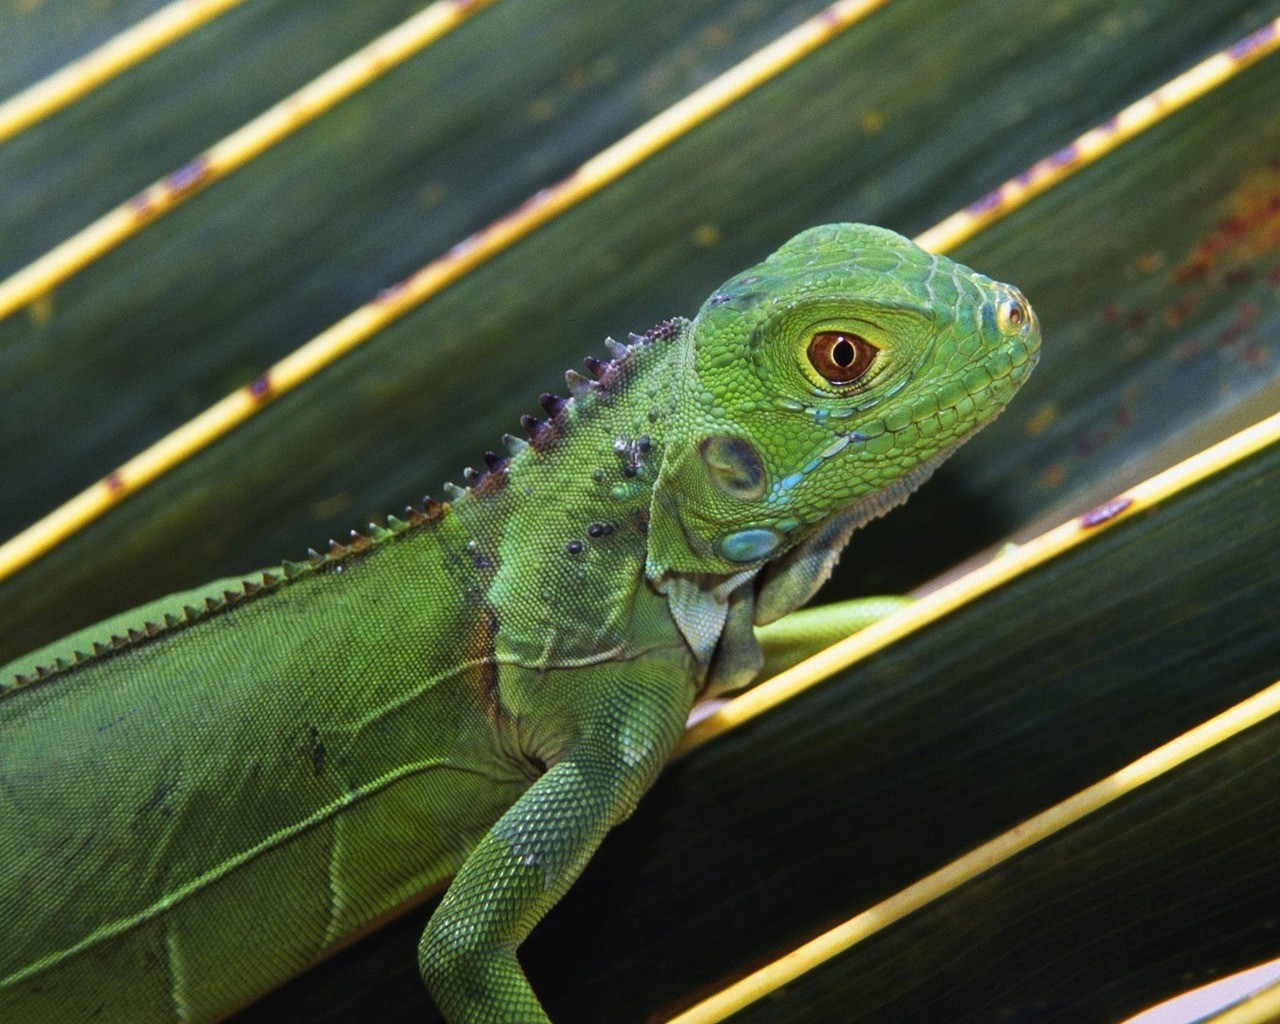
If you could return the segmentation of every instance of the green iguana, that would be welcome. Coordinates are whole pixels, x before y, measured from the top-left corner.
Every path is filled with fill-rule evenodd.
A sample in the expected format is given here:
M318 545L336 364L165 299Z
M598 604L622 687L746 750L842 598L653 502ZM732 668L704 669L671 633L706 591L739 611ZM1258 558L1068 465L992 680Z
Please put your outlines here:
M609 829L629 815L675 746L695 698L744 686L760 673L772 623L806 602L828 575L852 530L903 500L954 448L999 413L1038 361L1039 325L1020 293L876 227L841 224L809 229L713 293L693 320L669 320L568 377L571 399L543 395L546 412L462 488L318 556L155 602L33 653L0 675L0 1022L215 1021L248 1004L456 874L420 941L420 972L446 1018L455 1024L517 1024L548 1021L515 958L518 945L572 883ZM833 620L855 626L866 611L854 603Z

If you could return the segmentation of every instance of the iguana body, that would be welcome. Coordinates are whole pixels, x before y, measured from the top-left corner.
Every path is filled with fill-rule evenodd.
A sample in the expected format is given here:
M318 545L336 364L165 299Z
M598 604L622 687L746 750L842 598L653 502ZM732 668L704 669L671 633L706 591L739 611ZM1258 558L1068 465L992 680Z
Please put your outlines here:
M594 382L571 375L572 400L544 399L549 415L466 490L335 552L240 581L168 599L84 632L10 667L0 705L0 1021L214 1021L278 985L427 889L457 875L422 939L422 973L447 1018L456 1024L517 1024L547 1020L515 961L515 948L570 885L608 829L629 814L672 750L696 696L749 683L762 664L754 629L799 607L823 581L852 528L904 498L942 456L998 412L1036 363L1039 331L1020 295L880 229L839 224L806 232L711 296L694 321L670 321L593 368Z

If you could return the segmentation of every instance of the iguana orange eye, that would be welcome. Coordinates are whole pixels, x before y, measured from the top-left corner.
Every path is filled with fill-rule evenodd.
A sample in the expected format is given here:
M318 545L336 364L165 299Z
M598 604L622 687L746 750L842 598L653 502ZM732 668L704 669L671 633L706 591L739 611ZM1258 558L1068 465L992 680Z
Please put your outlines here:
M859 335L841 331L823 331L814 335L808 347L808 359L821 376L830 383L840 385L854 383L867 373L879 351L873 344Z

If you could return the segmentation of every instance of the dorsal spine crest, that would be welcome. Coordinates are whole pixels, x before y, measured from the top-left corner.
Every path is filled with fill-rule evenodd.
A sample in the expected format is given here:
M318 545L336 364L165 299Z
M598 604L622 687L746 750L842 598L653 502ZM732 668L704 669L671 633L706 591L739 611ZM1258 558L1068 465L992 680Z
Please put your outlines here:
M282 560L276 571L264 571L259 578L242 580L239 590L225 590L220 597L206 597L203 606L184 605L179 613L164 612L161 621L144 621L140 627L128 627L125 636L113 635L106 640L94 640L89 650L76 650L56 657L52 665L37 665L31 673L16 675L11 682L0 682L0 698L23 688L130 649L154 642L273 592L305 576L335 568L384 544L439 520L450 510L450 502L438 502L427 496L419 506L406 506L402 518L388 514L384 526L370 523L367 535L353 529L346 545L331 539L324 554L311 547L305 561ZM484 455L486 469L465 468L466 489L449 483L443 485L452 502L473 495L478 498L500 492L507 484L512 458L529 450L545 452L564 434L570 409L606 397L616 386L637 349L678 336L685 321L671 318L656 325L642 335L631 333L628 345L607 337L605 343L610 359L587 356L583 361L593 380L571 369L565 374L571 397L545 393L538 399L548 418L543 420L526 414L520 420L529 440L503 434L507 457L488 450Z

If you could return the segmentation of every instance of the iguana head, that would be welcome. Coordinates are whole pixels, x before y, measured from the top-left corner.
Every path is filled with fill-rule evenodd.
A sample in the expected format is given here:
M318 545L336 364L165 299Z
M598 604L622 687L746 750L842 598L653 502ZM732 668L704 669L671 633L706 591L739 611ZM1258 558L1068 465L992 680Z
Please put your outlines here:
M681 336L673 414L666 419L666 450L651 509L649 573L655 577L671 572L729 574L777 558L834 521L857 525L897 503L961 442L997 415L1032 371L1038 359L1040 332L1034 313L1019 291L924 250L889 230L863 225L835 224L803 231L760 264L732 278L711 296Z

